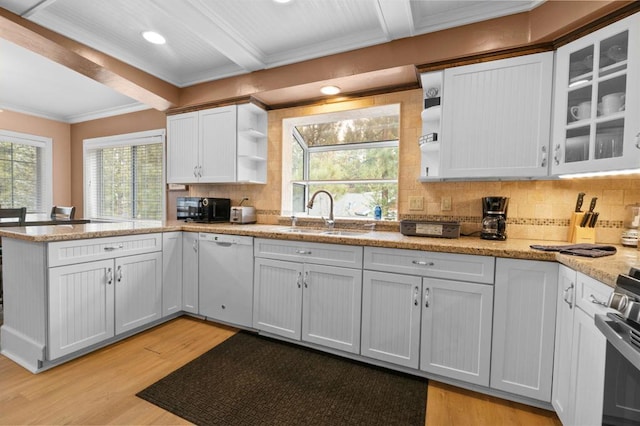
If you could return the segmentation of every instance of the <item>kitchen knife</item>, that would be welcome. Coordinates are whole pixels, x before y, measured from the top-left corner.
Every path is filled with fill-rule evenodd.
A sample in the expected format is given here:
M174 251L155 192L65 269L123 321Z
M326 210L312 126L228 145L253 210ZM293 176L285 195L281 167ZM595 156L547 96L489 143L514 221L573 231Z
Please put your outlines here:
M591 202L589 208L589 212L593 212L595 208L597 199L597 197L593 197L591 200Z
M580 225L580 227L584 227L588 226L592 213L591 211L587 212L586 212L582 218Z
M599 214L599 212L596 212L591 216L590 221L588 226L592 228L594 228L596 224Z
M583 199L585 195L585 193L584 192L580 192L578 195L577 202L576 200L575 212L579 213L580 211L581 213L581 208L583 203Z

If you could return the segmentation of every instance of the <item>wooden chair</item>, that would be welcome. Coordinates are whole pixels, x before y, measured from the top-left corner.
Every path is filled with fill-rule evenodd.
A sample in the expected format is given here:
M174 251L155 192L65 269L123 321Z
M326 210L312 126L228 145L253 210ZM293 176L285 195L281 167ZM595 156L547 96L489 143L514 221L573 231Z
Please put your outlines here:
M53 206L51 212L51 220L66 219L73 219L75 212L75 206L68 207L60 206Z
M26 213L26 206L21 208L0 208L0 226L23 226L25 221ZM14 218L16 220L10 220Z

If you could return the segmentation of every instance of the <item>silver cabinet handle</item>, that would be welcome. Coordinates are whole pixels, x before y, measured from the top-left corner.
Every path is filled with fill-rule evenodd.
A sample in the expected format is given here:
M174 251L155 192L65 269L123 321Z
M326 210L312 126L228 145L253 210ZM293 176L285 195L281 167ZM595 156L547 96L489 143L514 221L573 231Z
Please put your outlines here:
M564 293L563 299L565 303L567 303L569 306L571 310L573 306L573 305L572 301L568 300L569 293L574 287L574 283L571 283L569 287L568 287L563 291Z
M421 266L434 266L434 263L432 262L423 261L413 260L412 263L413 264Z
M636 148L640 149L640 133L639 131L636 135L636 142L635 144Z
M305 271L303 283L304 283L304 287L307 288L308 288L308 273L309 275L308 271Z
M430 301L429 300L429 292L430 292L429 288L425 288L425 307L428 308L429 306Z
M110 285L113 283L113 273L112 268L107 268L106 276L107 278L107 284Z
M194 177L198 178L198 167L196 164L193 169L193 173Z
M123 273L121 265L120 264L117 268L117 282L121 282L123 277Z
M543 145L541 148L542 154L542 158L541 167L546 167L547 163L547 147Z
M414 289L414 306L418 306L419 304L419 288L417 285Z
M560 158L561 148L560 144L556 144L556 145L554 148L554 161L556 165L559 165L560 163Z
M123 244L120 244L116 246L106 246L104 247L104 251L113 251L118 249L122 249L123 248Z
M608 304L609 303L598 300L593 294L590 294L589 299L591 303L603 306L608 307Z
M196 252L197 254L198 250L198 240L194 240L193 243L192 247L195 253Z
M298 250L294 251L298 254L306 255L310 255L312 252L309 250L303 250L298 249Z
M298 273L297 282L297 287L300 288L301 288L302 282L302 272L300 272Z

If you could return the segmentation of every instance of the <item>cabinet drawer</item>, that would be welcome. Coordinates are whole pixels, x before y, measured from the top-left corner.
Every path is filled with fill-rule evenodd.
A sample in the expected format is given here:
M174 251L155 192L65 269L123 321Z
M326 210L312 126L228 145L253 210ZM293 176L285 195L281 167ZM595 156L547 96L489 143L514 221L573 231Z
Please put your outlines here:
M257 257L317 264L355 268L362 268L363 251L362 247L344 245L306 242L274 240L256 238L254 245L254 255Z
M88 239L54 242L48 244L48 266L52 267L98 260L123 256L153 252L162 250L162 234L158 233L125 236Z
M600 303L607 303L610 295L613 291L613 288L590 277L582 273L578 272L577 274L575 300L576 305L593 318L595 314L604 314L610 310L610 309Z
M366 247L364 251L364 269L375 270L447 279L494 284L495 259L489 256L485 256L429 252L425 251Z

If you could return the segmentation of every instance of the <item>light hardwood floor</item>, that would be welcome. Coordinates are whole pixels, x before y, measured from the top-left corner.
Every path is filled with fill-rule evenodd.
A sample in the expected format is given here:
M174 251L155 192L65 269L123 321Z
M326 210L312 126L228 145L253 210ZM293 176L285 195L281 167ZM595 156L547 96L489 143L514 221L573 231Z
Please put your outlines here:
M136 393L230 337L237 330L188 317L181 317L153 329L45 372L35 375L0 355L0 424L188 424L184 420L135 396ZM427 402L427 425L561 425L554 413L513 403L430 381Z

